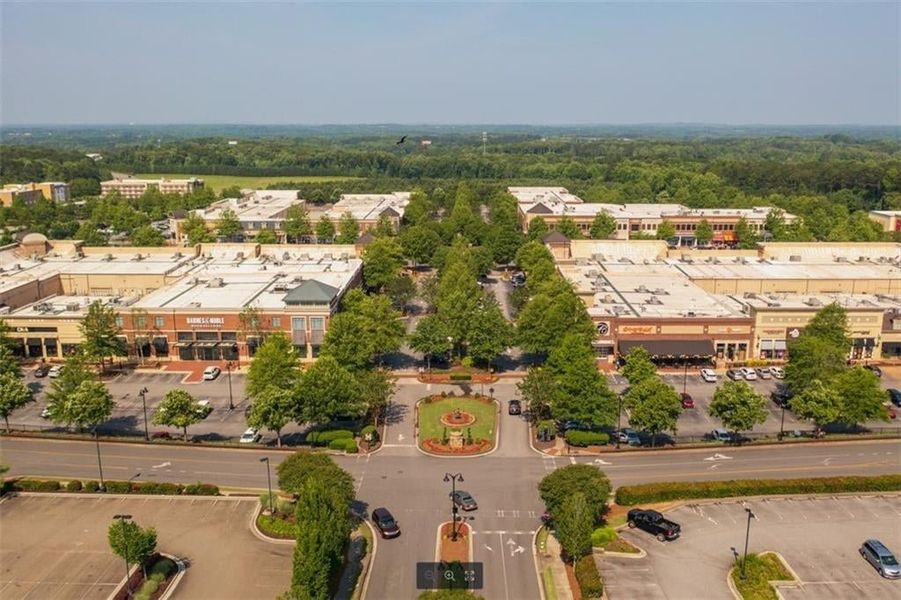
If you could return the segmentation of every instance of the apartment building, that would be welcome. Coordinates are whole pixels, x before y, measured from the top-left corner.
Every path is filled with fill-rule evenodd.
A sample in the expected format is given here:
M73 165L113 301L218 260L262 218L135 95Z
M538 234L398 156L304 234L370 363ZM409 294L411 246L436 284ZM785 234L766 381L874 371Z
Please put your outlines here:
M101 182L101 195L105 196L113 192L117 192L122 196L128 199L134 199L139 197L148 189L152 187L165 194L187 194L204 187L204 181L198 178L180 179L152 179L118 178L112 180Z
M42 197L49 201L63 203L70 201L70 193L68 184L61 182L43 182L39 183L15 184L5 184L0 192L0 205L7 207L12 206L14 201L20 200L27 205L32 205Z
M517 201L519 217L524 233L535 218L541 217L553 230L563 218L568 218L574 222L584 237L589 237L592 222L599 213L605 212L613 217L617 224L612 239L626 240L638 237L655 237L662 222L670 222L675 230L674 243L683 246L696 246L695 231L700 223L705 220L710 224L712 231L711 243L715 245L728 245L736 243L735 227L743 217L753 233L763 235L766 220L773 207L694 209L679 204L661 203L635 203L623 204L585 203L578 197L559 187L509 187L508 191ZM787 224L794 222L798 217L787 213L782 216Z

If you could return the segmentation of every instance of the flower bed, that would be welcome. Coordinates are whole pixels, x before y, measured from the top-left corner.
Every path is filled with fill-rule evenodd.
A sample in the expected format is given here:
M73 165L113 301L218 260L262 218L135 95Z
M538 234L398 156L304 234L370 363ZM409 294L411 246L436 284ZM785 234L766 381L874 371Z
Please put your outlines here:
M449 395L433 395L422 399L417 406L418 416L418 435L420 447L424 450L438 454L459 455L476 454L486 452L493 447L496 434L497 404L490 398L478 396L469 396L457 397ZM442 423L442 417L448 414L453 414L456 409L475 418L471 425L458 427L448 427ZM462 448L451 449L448 440L454 430L463 433L464 443Z
M488 440L474 440L474 444L466 445L459 449L451 448L447 445L442 444L440 440L428 439L420 443L424 450L437 454L458 455L478 454L490 450L492 446L492 442Z

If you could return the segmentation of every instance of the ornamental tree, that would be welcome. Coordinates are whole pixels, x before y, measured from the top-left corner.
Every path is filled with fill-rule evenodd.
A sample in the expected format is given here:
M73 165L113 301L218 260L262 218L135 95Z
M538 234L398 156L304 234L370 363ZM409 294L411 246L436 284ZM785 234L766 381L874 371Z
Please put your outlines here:
M708 409L710 416L721 419L727 429L736 433L752 429L755 425L765 423L768 414L765 408L766 401L763 396L758 394L746 381L738 380L736 381L727 381L717 388Z
M188 441L187 428L202 421L207 415L206 409L188 392L178 389L168 391L153 417L153 424L182 428L184 441Z
M86 426L92 426L96 432L96 426L110 418L115 404L110 393L102 383L92 380L81 381L63 400L53 401L48 405L51 420L56 423L75 424L79 430Z
M588 505L594 522L601 518L607 511L607 504L611 489L611 485L605 474L595 465L583 464L571 464L556 470L543 478L539 484L539 494L552 517L556 519L559 514L565 500L577 493L583 494Z
M650 432L653 448L658 434L665 431L675 431L678 419L682 412L681 400L679 394L670 386L658 377L654 376L629 387L624 397L624 403L630 409L629 420L630 424L637 429Z
M295 400L291 388L285 389L270 385L263 389L255 396L247 418L247 425L255 429L264 428L273 431L277 438L277 446L281 448L281 437L280 432L291 419L294 409Z
M34 397L30 388L26 385L22 379L11 373L0 373L0 414L4 419L6 426L7 433L10 433L9 417L14 411L34 401Z
M116 555L125 560L127 564L140 564L146 579L147 573L146 568L148 560L156 553L157 533L153 527L143 528L132 520L120 519L115 519L108 528L108 542L111 549Z

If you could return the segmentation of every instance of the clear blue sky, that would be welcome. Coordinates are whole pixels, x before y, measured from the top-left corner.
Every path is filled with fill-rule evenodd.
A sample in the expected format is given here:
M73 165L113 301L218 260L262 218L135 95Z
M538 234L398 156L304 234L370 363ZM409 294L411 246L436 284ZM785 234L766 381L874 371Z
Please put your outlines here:
M0 5L0 121L5 124L110 123L448 123L601 124L693 122L737 124L897 124L899 120L899 3L759 3L447 4L137 3L127 2L9 3Z

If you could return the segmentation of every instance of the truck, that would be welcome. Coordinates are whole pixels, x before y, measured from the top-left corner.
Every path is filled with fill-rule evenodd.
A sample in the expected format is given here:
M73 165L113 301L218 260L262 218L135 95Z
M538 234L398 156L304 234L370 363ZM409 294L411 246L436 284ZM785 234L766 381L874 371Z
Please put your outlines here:
M643 530L656 536L659 541L665 541L672 540L680 536L681 531L681 527L676 523L667 519L659 512L652 510L646 510L638 508L629 511L628 516L628 526L631 528L638 528Z

